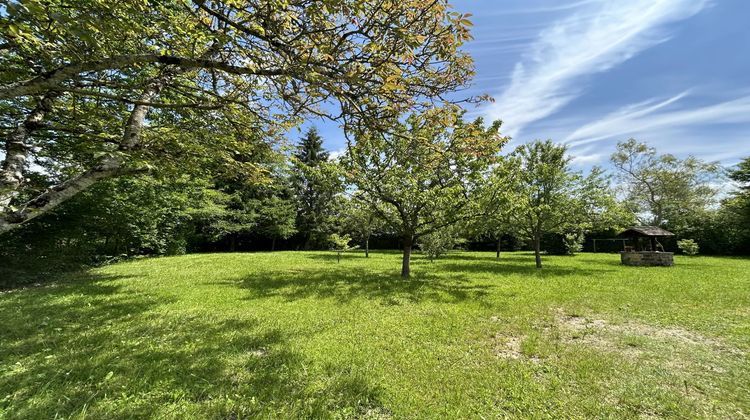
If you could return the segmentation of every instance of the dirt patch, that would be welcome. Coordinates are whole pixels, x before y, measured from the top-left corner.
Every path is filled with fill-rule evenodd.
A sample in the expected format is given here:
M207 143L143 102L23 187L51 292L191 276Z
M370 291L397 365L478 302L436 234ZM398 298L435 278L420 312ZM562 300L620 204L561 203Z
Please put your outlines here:
M521 351L521 344L524 337L510 336L505 336L501 334L496 334L494 337L494 351L496 356L506 359L515 360L525 357Z
M636 354L642 352L641 344L652 342L667 344L677 347L701 348L707 350L738 355L745 354L738 349L727 344L720 339L708 337L692 331L677 327L661 327L634 321L630 321L623 323L612 323L598 317L588 317L566 314L564 310L556 309L554 316L554 323L559 332L562 341L571 342L581 342L598 348Z
M268 353L266 349L264 348L257 348L259 349L255 349L248 352L249 355L256 357L265 357L267 354Z
M600 351L616 353L629 359L638 359L642 356L678 368L682 364L688 366L700 364L691 354L698 353L708 356L720 354L736 356L744 356L744 352L717 338L708 337L698 333L677 327L661 327L634 321L615 323L604 319L600 316L584 316L577 314L571 314L559 308L554 310L552 320L534 327L545 339L569 346L581 345ZM540 362L539 358L526 356L522 350L522 344L526 336L501 333L496 333L492 339L493 350L496 356L509 360L525 360ZM722 371L711 363L703 368L715 371ZM490 317L491 322L498 322L500 318ZM684 356L691 360L682 360Z

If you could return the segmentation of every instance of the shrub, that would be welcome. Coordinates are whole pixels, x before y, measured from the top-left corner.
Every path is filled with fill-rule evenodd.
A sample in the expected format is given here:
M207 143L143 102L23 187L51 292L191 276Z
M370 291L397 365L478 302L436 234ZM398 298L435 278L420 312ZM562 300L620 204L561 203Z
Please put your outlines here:
M689 255L697 255L699 251L699 247L697 243L692 239L684 239L676 242L678 247L684 254Z
M452 249L457 242L451 229L444 229L424 236L419 239L419 243L418 245L421 251L425 253L431 261L440 257Z
M564 235L563 240L567 255L574 255L582 250L583 247L584 235L579 233L569 233Z

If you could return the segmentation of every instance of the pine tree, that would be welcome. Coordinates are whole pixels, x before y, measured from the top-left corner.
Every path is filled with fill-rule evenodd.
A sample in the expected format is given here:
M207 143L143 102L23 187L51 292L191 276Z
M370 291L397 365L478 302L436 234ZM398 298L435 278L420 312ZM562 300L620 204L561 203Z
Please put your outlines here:
M329 153L322 147L323 141L316 128L312 127L307 132L301 141L295 156L294 183L298 202L297 215L297 230L302 237L304 249L325 245L325 238L329 232L331 205L334 197L342 187L334 164L328 161Z

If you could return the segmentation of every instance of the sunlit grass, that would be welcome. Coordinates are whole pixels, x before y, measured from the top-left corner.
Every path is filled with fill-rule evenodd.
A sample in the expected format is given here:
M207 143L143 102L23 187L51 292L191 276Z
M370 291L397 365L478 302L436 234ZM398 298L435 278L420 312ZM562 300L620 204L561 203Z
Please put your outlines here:
M67 417L111 418L154 417L170 418L327 417L392 418L648 416L738 418L750 415L750 259L677 257L675 268L622 267L616 254L585 254L574 257L547 257L542 272L534 270L532 254L505 254L498 263L490 253L455 253L433 263L416 255L411 280L400 279L398 253L348 254L337 265L335 253L279 253L213 254L139 260L110 266L60 280L50 286L11 291L0 296L0 417L40 418Z

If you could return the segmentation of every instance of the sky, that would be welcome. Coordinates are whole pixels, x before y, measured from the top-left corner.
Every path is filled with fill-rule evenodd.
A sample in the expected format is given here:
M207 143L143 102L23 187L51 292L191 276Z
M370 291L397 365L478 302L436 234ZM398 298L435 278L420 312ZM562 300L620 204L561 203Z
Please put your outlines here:
M475 59L476 77L457 97L490 94L495 102L469 107L467 116L503 121L503 132L513 138L506 151L524 142L545 138L567 144L575 165L584 168L594 165L606 166L617 142L633 137L654 147L659 151L683 157L690 155L729 166L750 154L750 0L452 0L455 11L472 14L474 40L464 47ZM315 125L324 137L326 146L335 155L344 149L344 136L336 123L314 120L304 126Z

